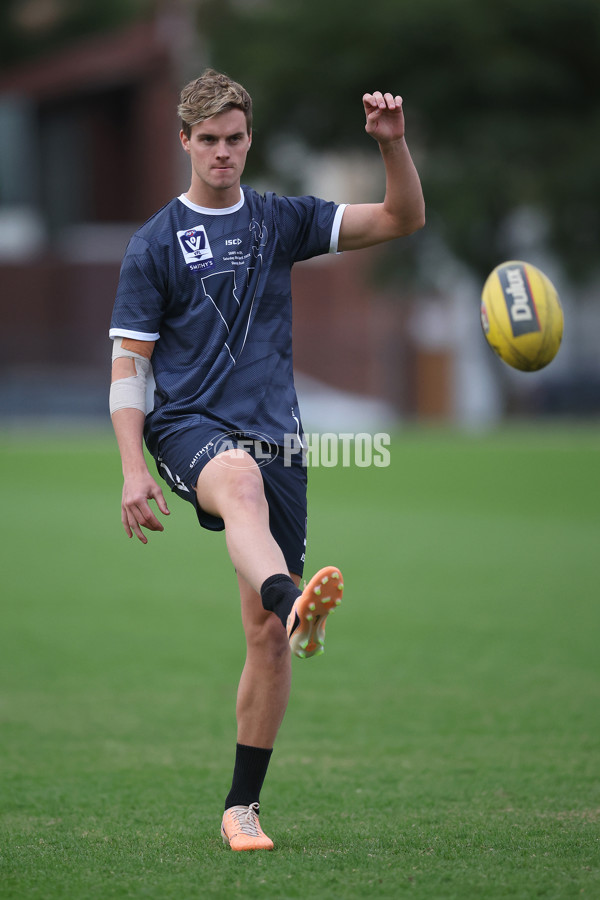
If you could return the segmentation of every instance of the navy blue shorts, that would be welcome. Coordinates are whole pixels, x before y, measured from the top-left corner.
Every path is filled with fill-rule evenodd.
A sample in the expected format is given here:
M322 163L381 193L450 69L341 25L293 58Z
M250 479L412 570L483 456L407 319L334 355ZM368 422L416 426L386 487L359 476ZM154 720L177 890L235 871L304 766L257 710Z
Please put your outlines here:
M283 449L271 444L257 436L253 438L236 433L218 434L209 432L206 425L188 427L161 439L159 453L156 462L159 473L175 493L192 504L202 527L215 531L224 530L223 520L204 511L198 504L195 489L198 477L205 464L220 452L234 448L246 451L254 458L262 475L265 494L269 509L271 533L282 551L290 572L302 576L306 549L307 512L307 470L299 455L284 455Z

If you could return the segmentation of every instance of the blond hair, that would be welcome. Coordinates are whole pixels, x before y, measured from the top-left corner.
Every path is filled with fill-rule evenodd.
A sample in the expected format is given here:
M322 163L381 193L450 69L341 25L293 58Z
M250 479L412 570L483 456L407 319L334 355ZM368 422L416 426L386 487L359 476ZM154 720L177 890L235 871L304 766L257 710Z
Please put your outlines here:
M241 110L245 115L248 134L252 127L252 101L250 96L244 88L224 74L209 68L204 71L200 77L190 82L182 89L178 109L178 114L181 120L183 133L189 138L194 125L223 112L236 108Z

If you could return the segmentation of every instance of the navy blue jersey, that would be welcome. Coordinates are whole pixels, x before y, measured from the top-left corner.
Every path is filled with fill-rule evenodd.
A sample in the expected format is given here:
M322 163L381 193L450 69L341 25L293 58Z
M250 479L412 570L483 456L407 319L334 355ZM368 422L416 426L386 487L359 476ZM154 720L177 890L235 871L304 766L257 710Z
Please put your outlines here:
M292 370L291 268L294 262L337 250L337 240L344 207L312 197L284 198L271 193L264 196L244 186L239 203L227 209L207 209L194 205L183 195L171 201L144 224L131 238L123 261L109 335L156 342L151 362L156 384L153 409L146 417L145 437L150 450L155 454L161 437L200 419L218 432L263 433L275 444L284 445L284 435L302 433Z

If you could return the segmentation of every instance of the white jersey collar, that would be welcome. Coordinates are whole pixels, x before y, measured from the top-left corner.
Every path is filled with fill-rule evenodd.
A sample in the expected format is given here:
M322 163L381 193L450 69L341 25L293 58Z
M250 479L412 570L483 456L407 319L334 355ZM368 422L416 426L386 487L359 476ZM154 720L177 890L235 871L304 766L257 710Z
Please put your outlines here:
M240 200L233 206L226 208L207 208L197 205L192 202L183 194L179 195L178 199L186 206L199 214L216 216L227 215L236 212L243 207L245 200L243 191L240 188Z

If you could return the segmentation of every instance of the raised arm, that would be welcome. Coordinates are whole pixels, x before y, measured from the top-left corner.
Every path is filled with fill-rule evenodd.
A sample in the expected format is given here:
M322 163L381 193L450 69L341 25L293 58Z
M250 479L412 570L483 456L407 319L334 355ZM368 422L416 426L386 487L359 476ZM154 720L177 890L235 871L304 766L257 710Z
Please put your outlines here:
M153 342L116 338L113 353L112 377L110 402L112 421L120 452L124 480L121 510L122 522L128 538L135 534L142 543L148 543L141 526L153 531L165 530L147 502L154 498L161 513L168 515L169 511L161 489L148 470L143 450L143 432L145 417L145 397L147 373L154 346Z
M421 228L425 223L425 205L419 177L405 140L405 125L401 97L378 91L362 96L366 119L365 130L378 142L386 171L386 188L383 202L370 204L352 204L346 207L343 215L338 246L340 250L358 249L408 235Z

